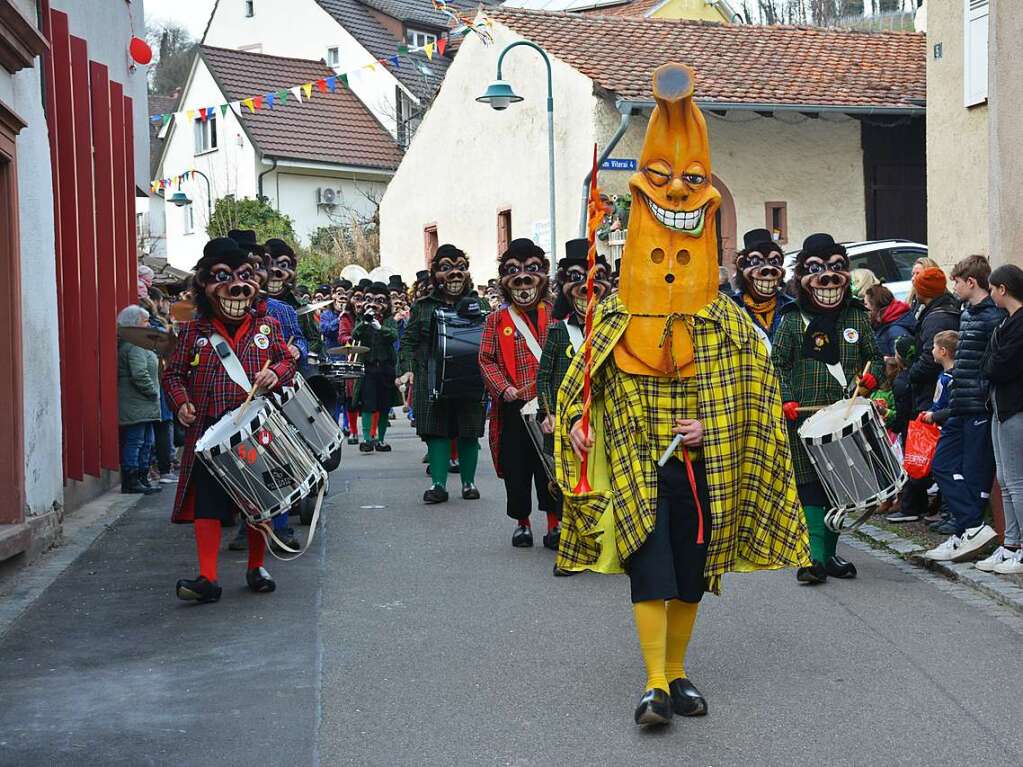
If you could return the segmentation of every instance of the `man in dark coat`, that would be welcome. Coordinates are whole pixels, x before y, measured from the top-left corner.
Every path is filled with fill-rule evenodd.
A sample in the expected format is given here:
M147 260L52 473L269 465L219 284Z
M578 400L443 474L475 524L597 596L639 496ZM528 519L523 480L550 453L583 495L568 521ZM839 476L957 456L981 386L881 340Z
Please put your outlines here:
M399 382L413 385L413 406L416 432L427 444L427 454L432 485L424 492L423 501L428 504L447 502L449 496L446 487L450 464L452 440L457 440L463 500L476 500L481 496L475 485L475 474L478 462L479 440L484 435L484 410L482 384L480 379L478 394L464 398L432 400L429 393L428 364L437 343L437 311L456 312L463 317L478 318L481 326L486 312L486 305L478 298L470 295L471 285L468 256L454 245L446 244L438 248L431 262L432 290L414 304L402 336L399 351Z

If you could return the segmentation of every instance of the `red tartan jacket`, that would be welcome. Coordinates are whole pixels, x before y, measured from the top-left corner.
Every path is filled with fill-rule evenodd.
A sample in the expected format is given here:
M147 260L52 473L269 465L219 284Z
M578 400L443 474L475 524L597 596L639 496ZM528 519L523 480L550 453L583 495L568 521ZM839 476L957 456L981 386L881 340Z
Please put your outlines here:
M215 328L209 319L197 319L179 325L177 346L166 365L162 378L163 388L175 417L181 406L190 402L196 407L197 418L193 425L187 428L172 519L181 523L192 522L194 509L190 489L191 472L194 461L194 447L204 430L224 413L237 407L244 401L247 392L231 380L208 338ZM270 369L278 376L280 386L286 386L292 381L296 368L287 348L280 325L274 318L256 309L240 328L234 344L234 350L250 380L258 373L267 359L271 361ZM266 338L266 349L259 348L263 341L257 342L261 336Z
M504 391L511 385L520 390L520 400L527 402L537 396L536 386L539 362L530 350L522 336L510 321L509 308L505 307L487 316L481 338L479 360L484 385L492 400L489 416L489 438L494 465L499 477L504 477L500 465L499 449L501 425L501 404ZM536 337L541 349L544 345L551 320L552 306L545 302L539 306ZM513 369L506 363L506 350L510 350L514 363ZM514 342L508 346L508 339Z

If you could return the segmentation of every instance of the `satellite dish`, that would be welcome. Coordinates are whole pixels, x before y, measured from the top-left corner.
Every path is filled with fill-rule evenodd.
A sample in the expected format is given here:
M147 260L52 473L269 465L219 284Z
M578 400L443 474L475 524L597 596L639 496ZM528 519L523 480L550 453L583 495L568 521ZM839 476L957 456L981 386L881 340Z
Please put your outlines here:
M369 273L361 265L351 264L344 267L340 274L341 278L348 280L354 284L358 284L361 280L369 277Z

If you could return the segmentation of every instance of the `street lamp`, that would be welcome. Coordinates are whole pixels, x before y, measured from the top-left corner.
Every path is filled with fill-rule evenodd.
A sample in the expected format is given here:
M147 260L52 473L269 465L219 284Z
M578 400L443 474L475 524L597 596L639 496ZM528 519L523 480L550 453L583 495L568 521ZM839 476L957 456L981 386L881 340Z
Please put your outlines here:
M506 46L499 56L497 67L496 79L487 88L484 94L477 98L476 102L487 103L496 111L507 109L510 104L519 102L524 99L515 93L511 85L502 78L502 66L505 57L511 49L520 46L526 46L538 52L543 59L547 70L547 112L548 134L550 247L549 254L552 277L556 274L557 252L556 225L554 143L552 70L550 60L545 50L531 41L519 40Z
M172 195L167 201L172 204L180 208L193 203L193 200L188 197L184 192L179 190ZM194 170L190 172L203 178L206 184L207 194L208 221L212 221L212 211L211 186L209 178L203 173L199 171Z

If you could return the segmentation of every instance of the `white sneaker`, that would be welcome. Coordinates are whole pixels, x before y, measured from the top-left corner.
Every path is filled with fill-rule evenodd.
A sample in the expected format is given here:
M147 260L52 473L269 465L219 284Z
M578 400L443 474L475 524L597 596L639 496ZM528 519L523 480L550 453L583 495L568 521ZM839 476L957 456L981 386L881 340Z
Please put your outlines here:
M977 527L966 529L961 539L961 544L954 561L966 561L972 558L987 545L998 538L998 533L989 525L983 524Z
M1019 552L1007 549L1003 546L999 546L990 556L973 564L976 569L986 572L995 572L997 566L1004 562L1018 557Z
M993 572L1000 574L1023 574L1023 551L1012 552L1012 557L995 566Z
M933 561L953 561L957 555L962 543L962 539L955 535L951 535L948 539L938 546L926 552L923 557Z
M174 484L178 483L179 479L178 475L174 472L169 472L171 473L161 475L159 478L159 482L162 484Z

